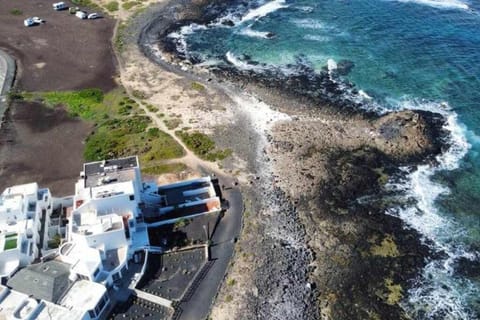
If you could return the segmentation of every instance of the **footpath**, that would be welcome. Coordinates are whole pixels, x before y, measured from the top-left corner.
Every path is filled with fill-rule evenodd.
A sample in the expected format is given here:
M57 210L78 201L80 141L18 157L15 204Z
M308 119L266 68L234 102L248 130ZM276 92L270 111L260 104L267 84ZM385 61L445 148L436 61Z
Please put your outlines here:
M0 128L4 120L4 114L7 109L8 105L8 93L13 83L14 78L16 69L15 62L5 51L0 50Z

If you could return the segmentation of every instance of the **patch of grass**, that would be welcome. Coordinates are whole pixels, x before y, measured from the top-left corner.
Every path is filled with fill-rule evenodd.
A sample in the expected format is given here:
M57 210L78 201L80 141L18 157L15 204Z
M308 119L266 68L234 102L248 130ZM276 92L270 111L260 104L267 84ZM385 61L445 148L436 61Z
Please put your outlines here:
M130 2L126 2L122 4L122 8L126 10L128 10L135 6L140 4L139 2L135 1L128 1Z
M135 101L129 98L121 87L104 94L100 89L88 89L77 91L53 92L22 94L18 98L29 100L41 100L49 106L63 105L72 116L80 118L94 124L95 130L86 140L84 155L85 160L92 161L132 155L138 155L145 166L154 166L159 161L181 157L184 153L183 148L169 135L156 128L149 128L152 122L150 117L136 113L140 110Z
M168 120L164 120L164 122L166 126L169 130L172 130L178 128L178 127L182 122L182 120L180 119L170 119Z
M204 84L203 86L201 83L197 82L192 82L191 86L192 88L193 89L197 91L201 91L200 92L205 90Z
M125 30L127 26L127 24L123 22L118 25L118 26L116 35L114 41L114 45L117 50L121 52L123 49L125 45Z
M236 280L232 278L229 278L227 281L227 285L230 286L234 286L236 284Z
M15 8L13 9L9 12L13 15L18 16L23 14L23 11L19 10L21 9Z
M119 7L119 3L116 1L112 1L108 2L105 6L105 7L109 12L113 12L118 11Z
M150 128L147 132L148 137L154 138L158 138L160 135L160 130L157 128Z
M138 99L142 99L141 100L146 98L146 96L145 92L144 92L140 90L134 90L132 93L133 96Z
M177 173L186 170L186 165L182 163L171 163L169 164L164 164L156 165L149 167L142 168L142 173L148 175L159 175L169 173Z
M101 9L97 4L90 0L72 0L72 3L78 6L88 7L94 9Z
M147 105L146 106L147 110L150 112L155 113L159 111L160 110L156 107L150 104L149 104Z
M17 248L17 239L16 237L14 238L6 238L5 241L4 246L4 250L8 250Z
M219 150L215 147L215 142L208 136L204 134L197 131L191 133L183 131L176 131L175 134L182 139L182 140L187 146L190 149L198 156L203 159L210 161L222 160L231 155L231 149Z
M56 91L43 93L41 96L47 105L57 105L61 104L66 106L69 113L73 116L78 116L87 120L93 120L96 114L98 114L97 109L103 101L104 96L102 90L94 88L92 89L86 89L78 91L68 91L62 92Z
M227 295L225 298L225 302L227 303L231 303L229 302L233 301L233 297L231 295Z

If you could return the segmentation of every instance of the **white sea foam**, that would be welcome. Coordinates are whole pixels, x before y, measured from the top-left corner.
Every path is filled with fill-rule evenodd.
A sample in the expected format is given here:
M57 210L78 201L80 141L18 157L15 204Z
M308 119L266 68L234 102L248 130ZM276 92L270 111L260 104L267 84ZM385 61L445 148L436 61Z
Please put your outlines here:
M303 36L303 39L312 41L321 42L328 42L330 39L331 38L327 36L317 35L307 34Z
M291 22L297 26L297 27L305 29L316 29L314 30L328 29L329 27L327 26L322 22L318 20L307 18L309 19L292 19Z
M270 34L272 34L269 32L259 31L251 29L251 25L247 27L240 30L239 33L240 34L251 37L257 38L261 38L268 39Z
M228 51L226 54L226 58L228 62L229 62L237 68L237 69L242 70L251 70L257 72L261 72L266 68L260 65L256 65L250 64L242 60L233 54L232 52Z
M267 3L257 8L253 9L252 9L245 14L240 21L241 23L252 20L257 20L271 13L280 9L288 7L288 6L285 1L286 0L275 0L273 1L267 2Z
M411 314L413 318L417 318L421 313L426 314L425 319L439 317L446 319L472 319L470 313L465 307L465 300L473 298L479 293L472 283L467 279L459 279L454 276L454 263L460 257L473 260L479 253L468 251L463 244L462 239L465 235L465 230L453 219L442 214L436 204L436 200L441 196L449 195L449 189L432 179L434 175L440 171L457 169L461 160L469 150L470 146L466 139L465 129L459 122L456 113L450 109L447 103L421 102L414 100L406 100L399 104L399 109L413 109L431 111L440 113L447 119L444 127L450 134L450 146L448 150L436 157L437 163L421 165L407 175L404 180L390 183L386 187L397 191L403 191L408 198L416 200L415 206L388 209L387 214L398 216L410 227L418 231L426 243L433 244L435 250L445 254L445 258L431 261L425 268L413 289L409 290L408 301L403 306ZM402 168L408 172L410 168Z
M417 3L422 5L426 5L432 7L444 9L456 9L469 10L469 6L465 1L455 0L396 0L396 1L409 3L407 2Z
M310 6L296 6L295 9L297 9L307 13L309 13L313 12L314 8Z
M360 96L368 100L372 100L373 98L364 91L363 90L359 90L358 93Z
M187 44L186 37L191 34L199 30L203 30L207 29L207 27L203 25L192 23L193 24L183 26L178 30L180 31L170 33L167 37L170 38L175 39L176 43L176 47L177 51L186 54L187 52Z

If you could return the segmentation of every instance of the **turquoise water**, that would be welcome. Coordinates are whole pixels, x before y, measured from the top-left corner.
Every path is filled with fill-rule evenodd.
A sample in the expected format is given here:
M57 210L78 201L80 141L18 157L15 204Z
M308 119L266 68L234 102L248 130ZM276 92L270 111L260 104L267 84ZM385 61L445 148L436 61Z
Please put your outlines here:
M397 190L400 196L416 199L417 205L410 208L393 208L385 213L401 217L408 226L420 231L423 236L434 244L434 250L446 253L444 257L429 263L404 302L404 308L416 319L477 319L480 313L480 281L477 274L466 274L458 271L458 260L462 259L478 269L480 256L480 138L477 134L480 121L480 1L441 0L395 1L379 0L335 1L307 0L287 1L277 0L242 3L238 3L222 14L219 19L205 26L191 26L172 36L179 39L179 47L189 57L216 64L233 64L237 67L262 72L262 68L248 63L245 57L271 65L282 66L294 62L297 56L304 55L318 70L327 65L334 70L335 62L345 59L354 62L353 70L345 77L363 91L361 98L366 103L388 109L424 109L442 113L447 118L451 135L451 148L438 158L438 164L411 168L402 183L392 183L391 188ZM220 22L231 20L235 26L227 27Z

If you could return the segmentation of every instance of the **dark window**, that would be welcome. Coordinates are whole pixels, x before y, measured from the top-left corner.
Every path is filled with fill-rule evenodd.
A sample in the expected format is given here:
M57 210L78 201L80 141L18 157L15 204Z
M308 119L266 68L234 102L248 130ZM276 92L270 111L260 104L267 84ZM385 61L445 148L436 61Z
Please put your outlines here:
M100 270L98 269L100 268L97 268L94 273L93 275L93 279L94 277L95 279L98 274Z
M96 318L95 312L91 310L88 311L90 318L94 319L95 318Z
M116 281L120 279L120 277L119 273L116 273L112 275L113 282L114 281Z
M133 201L134 199L134 195L130 195L129 197L130 201Z

